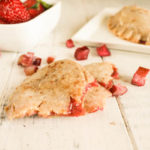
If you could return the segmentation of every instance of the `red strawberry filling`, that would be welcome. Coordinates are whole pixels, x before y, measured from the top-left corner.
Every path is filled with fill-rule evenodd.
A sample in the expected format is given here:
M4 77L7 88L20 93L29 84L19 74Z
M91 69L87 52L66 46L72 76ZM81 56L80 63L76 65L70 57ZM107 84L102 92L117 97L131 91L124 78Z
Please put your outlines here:
M111 76L115 79L119 79L119 75L118 70L116 67L113 67L114 72L113 72Z
M66 42L66 46L67 48L71 48L74 47L74 43L72 39L68 39Z
M85 90L81 98L81 103L78 103L76 100L72 99L71 100L69 108L69 116L80 116L85 114L86 113L82 103L83 101L83 99L88 90L93 87L98 87L98 85L97 81L93 81L95 82L90 83L86 86ZM99 111L99 108L95 108L93 112L97 111L98 109Z
M100 56L104 56L102 57L106 56L110 56L111 54L109 50L108 49L105 44L101 46L96 48L97 50L97 54Z
M122 95L125 94L128 90L126 87L119 84L117 85L113 85L113 86L110 90L112 93L112 95L117 97Z
M137 71L135 73L133 77L131 82L133 85L140 86L144 86L145 84L145 80L147 79L145 79L150 70L146 68L142 67L139 67Z
M103 82L99 82L99 84L109 90L110 89L111 89L113 85L113 81L111 79L107 84Z
M86 60L88 57L90 51L88 47L84 46L82 47L80 47L76 49L74 56L76 59L77 60Z

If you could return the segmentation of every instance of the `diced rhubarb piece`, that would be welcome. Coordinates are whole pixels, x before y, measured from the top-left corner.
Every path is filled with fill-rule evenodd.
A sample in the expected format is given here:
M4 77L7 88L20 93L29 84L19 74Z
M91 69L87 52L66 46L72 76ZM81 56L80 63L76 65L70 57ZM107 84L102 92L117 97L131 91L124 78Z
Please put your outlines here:
M103 57L108 56L112 55L111 54L109 50L108 49L105 44L99 47L97 47L97 53L98 55Z
M24 70L24 71L27 76L31 75L37 71L38 69L38 67L34 65L30 65L32 66L25 67Z
M72 39L68 39L66 42L66 46L67 48L71 48L74 47L74 43Z
M126 87L119 84L117 85L113 85L113 86L110 90L112 93L112 95L117 97L125 94L128 90Z
M88 57L90 51L88 47L84 46L82 47L80 47L76 49L74 56L76 59L77 60L86 60Z
M119 79L119 75L118 70L116 67L113 67L114 72L113 72L111 76L115 79Z
M40 57L36 57L33 61L33 65L40 66L41 64L42 59Z
M135 72L131 82L133 85L140 86L144 86L145 84L145 80L147 79L145 79L150 70L146 68L142 67L139 67L137 71Z
M49 64L53 62L54 62L55 58L53 57L48 57L47 60L48 65Z

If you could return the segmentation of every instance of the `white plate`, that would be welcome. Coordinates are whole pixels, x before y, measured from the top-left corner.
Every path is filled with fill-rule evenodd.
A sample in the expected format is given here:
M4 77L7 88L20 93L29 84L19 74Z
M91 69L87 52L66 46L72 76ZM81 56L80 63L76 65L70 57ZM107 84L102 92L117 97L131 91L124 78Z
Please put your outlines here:
M88 46L99 46L99 45L104 43L107 44L108 48L123 50L139 52L146 53L150 53L150 46L139 44L132 43L121 39L112 34L107 27L107 25L108 17L114 14L121 9L119 8L106 8L100 12L84 26L72 37L73 40L80 44L85 44Z
M33 19L24 23L14 24L0 24L0 50L13 51L27 51L31 49L46 36L54 29L57 24L58 21L60 16L61 6L61 2L57 2L59 3L54 4L54 6Z

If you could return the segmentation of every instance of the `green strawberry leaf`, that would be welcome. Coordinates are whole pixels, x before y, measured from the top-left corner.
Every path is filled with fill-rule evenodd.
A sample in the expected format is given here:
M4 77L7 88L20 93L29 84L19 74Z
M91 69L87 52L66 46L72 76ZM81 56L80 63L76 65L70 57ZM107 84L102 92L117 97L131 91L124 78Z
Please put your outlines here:
M31 7L31 8L35 9L39 9L40 2L38 2Z
M53 5L47 3L41 0L38 0L42 5L45 9L48 9L52 7Z

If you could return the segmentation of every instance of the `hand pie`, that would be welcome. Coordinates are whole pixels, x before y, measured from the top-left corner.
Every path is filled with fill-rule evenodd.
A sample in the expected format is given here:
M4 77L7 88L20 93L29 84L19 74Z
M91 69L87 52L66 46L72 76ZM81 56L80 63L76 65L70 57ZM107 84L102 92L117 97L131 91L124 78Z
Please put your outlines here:
M110 17L108 23L108 28L117 36L125 40L127 40L135 43L139 43L143 44L150 45L150 10L148 10L134 6L127 6L123 8L117 13L115 15Z
M37 71L36 73L24 80L22 84L18 86L11 96L8 104L5 108L6 113L9 119L19 118L27 116L37 115L43 117L47 117L55 115L58 116L78 116L83 115L87 112L93 112L99 109L102 109L104 104L104 100L112 95L109 91L97 83L93 76L83 67L77 63L73 61L69 60L61 60L53 63Z

